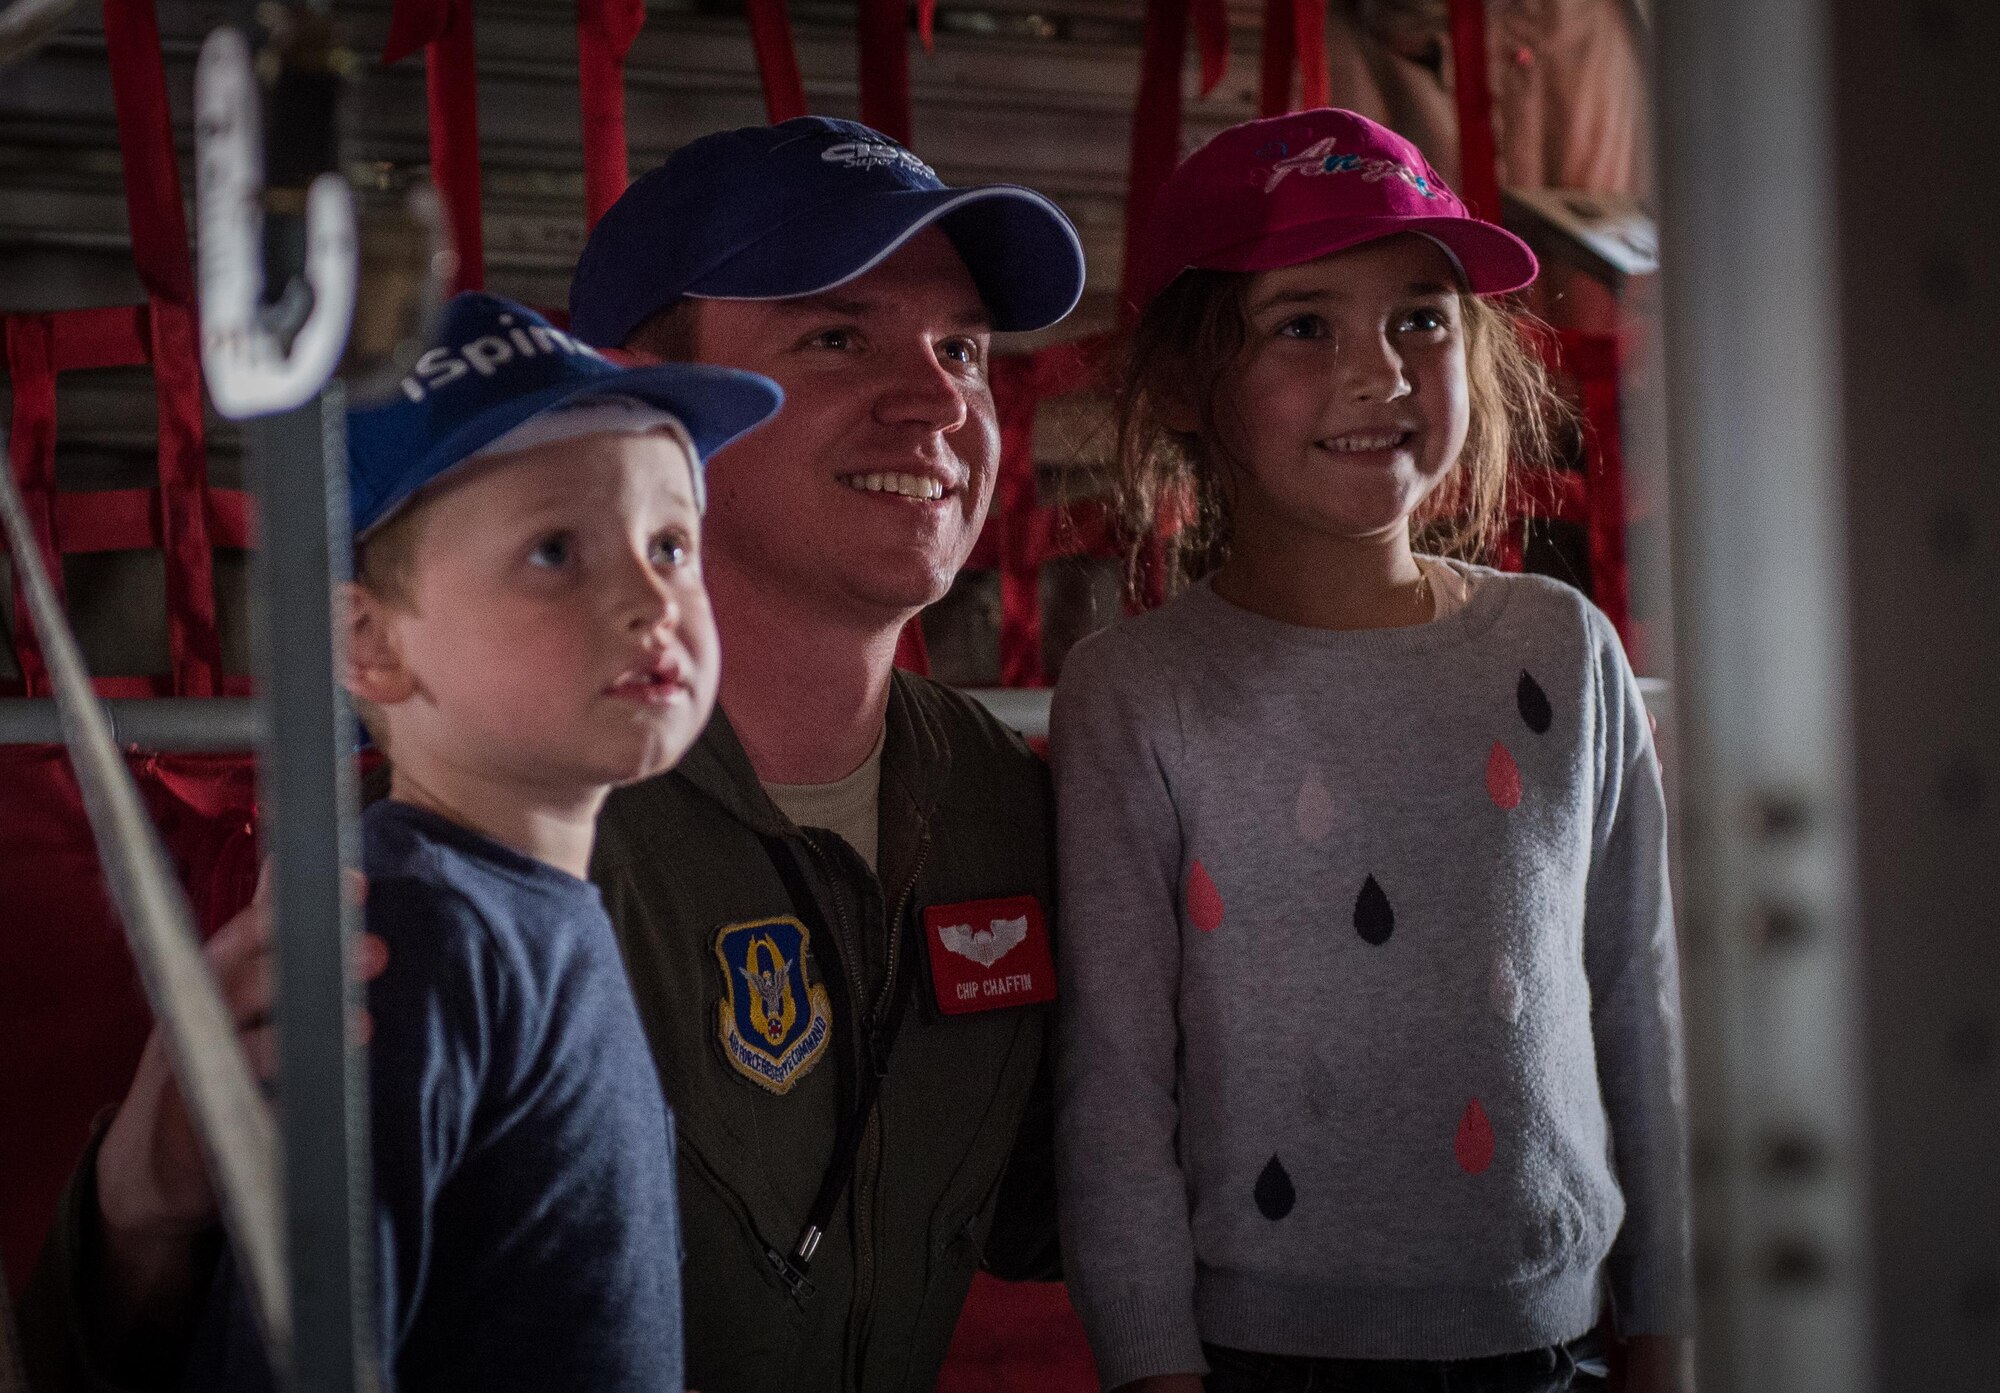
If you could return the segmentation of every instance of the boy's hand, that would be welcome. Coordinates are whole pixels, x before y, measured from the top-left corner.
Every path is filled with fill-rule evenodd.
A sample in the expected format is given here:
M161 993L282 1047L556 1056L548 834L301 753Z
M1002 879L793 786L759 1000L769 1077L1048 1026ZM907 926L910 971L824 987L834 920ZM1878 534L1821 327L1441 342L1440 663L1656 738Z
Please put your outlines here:
M218 1205L198 1136L171 1070L160 1028L156 1026L147 1040L132 1083L103 1138L97 1155L96 1184L105 1259L104 1278L114 1311L138 1316L153 1304L151 1294L162 1285L173 1287L194 1238L217 1222ZM269 1017L275 994L271 948L270 880L267 866L251 902L212 936L203 949L255 1075L268 1084L276 1074L276 1041ZM387 947L374 935L362 934L357 942L355 972L360 981L372 980L386 967ZM357 903L365 893L365 882L355 873L349 887ZM364 1040L370 1026L365 1016L359 1025Z

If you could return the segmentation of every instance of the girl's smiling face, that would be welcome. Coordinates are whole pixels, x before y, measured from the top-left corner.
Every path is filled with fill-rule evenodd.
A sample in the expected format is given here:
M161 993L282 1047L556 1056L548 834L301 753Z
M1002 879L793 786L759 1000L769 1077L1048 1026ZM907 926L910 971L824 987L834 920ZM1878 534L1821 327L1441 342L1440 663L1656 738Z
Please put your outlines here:
M1236 546L1318 537L1350 541L1379 539L1407 529L1412 515L1450 471L1466 441L1469 418L1466 335L1456 269L1438 245L1418 235L1404 234L1252 277L1244 295L1245 345L1224 389L1229 395L1219 419L1232 486L1232 529Z

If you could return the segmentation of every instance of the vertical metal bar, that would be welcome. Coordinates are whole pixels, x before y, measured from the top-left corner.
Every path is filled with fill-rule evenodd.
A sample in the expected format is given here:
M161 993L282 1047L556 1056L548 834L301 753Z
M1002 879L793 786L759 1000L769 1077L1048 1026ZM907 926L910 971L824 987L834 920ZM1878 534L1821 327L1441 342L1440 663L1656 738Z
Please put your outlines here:
M1883 1387L1944 1390L2000 1387L2000 973L1995 966L1996 779L2000 779L2000 588L1993 581L2000 522L2000 455L1993 418L2000 373L2000 182L2000 105L1992 71L2000 50L2000 8L1989 0L1888 4L1839 0L1831 61L1840 94L1836 114L1848 490L1857 800L1875 1273L1874 1322Z
M350 572L343 391L337 382L300 409L246 423L245 452L258 493L262 542L257 554L259 679L270 712L261 768L278 935L279 1119L284 1161L287 1233L293 1260L294 1390L298 1393L364 1393L376 1386L366 1064L354 1030L361 995L346 973L358 919L342 880L358 860L352 715L338 681L343 647L335 623L333 586ZM327 0L311 0L285 18L277 85L267 92L266 177L272 194L302 189L320 172L338 169L335 76L323 67ZM304 251L301 221L272 203L265 223L266 298L298 286ZM315 55L307 68L292 64L299 54Z
M332 585L348 575L343 394L336 383L300 410L247 423L244 437L260 504L260 679L271 717L262 765L266 842L272 857L278 964L279 1118L293 1284L294 1389L301 1393L348 1393L373 1386L366 1062L352 1031L360 996L346 972L358 917L343 884L343 870L358 864L352 715L337 680L340 645L334 622Z
M1682 708L1685 917L1703 1393L1840 1393L1872 1386L1865 1124L1858 1009L1855 839L1840 407L1832 93L1826 6L1819 0L1680 0L1659 10L1665 277L1674 473L1674 561Z
M378 1382L372 1311L373 1273L366 1056L353 1032L362 995L346 973L359 918L342 881L359 860L352 715L338 681L344 649L335 621L333 587L351 572L343 391L336 381L303 408L245 423L244 446L260 509L256 622L259 680L269 713L260 765L278 932L279 1112L292 1266L295 1393L372 1393ZM284 17L278 82L266 92L265 177L271 194L303 190L318 173L338 170L337 77L328 65L330 0L305 0ZM282 215L267 194L265 280L267 300L297 286L304 259L303 226L296 213Z

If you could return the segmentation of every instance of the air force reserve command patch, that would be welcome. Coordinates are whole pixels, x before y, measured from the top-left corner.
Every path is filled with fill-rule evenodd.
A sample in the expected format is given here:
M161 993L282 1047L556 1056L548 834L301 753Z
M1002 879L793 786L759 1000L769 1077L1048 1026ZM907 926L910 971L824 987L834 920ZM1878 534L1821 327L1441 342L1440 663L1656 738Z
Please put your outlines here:
M962 1014L1051 1001L1056 997L1056 983L1050 943L1040 902L1032 895L928 907L923 914L938 1008L943 1014Z
M714 944L725 988L719 1006L719 1039L725 1056L740 1073L771 1092L782 1095L811 1070L826 1049L832 1034L829 999L824 985L808 983L809 934L798 918L781 917L724 926Z

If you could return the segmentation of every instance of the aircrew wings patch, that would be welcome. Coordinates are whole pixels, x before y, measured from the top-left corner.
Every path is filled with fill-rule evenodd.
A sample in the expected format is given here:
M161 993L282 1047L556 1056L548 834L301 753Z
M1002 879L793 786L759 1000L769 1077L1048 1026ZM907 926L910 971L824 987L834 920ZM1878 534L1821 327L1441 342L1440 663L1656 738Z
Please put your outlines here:
M724 984L719 1008L719 1040L725 1057L739 1073L774 1094L784 1095L819 1062L831 1039L830 1001L825 986L808 981L809 932L797 918L788 916L725 926L718 934L714 946Z
M1040 902L1032 895L928 907L923 914L938 1008L944 1014L956 1015L1054 1000L1057 991L1050 943Z

